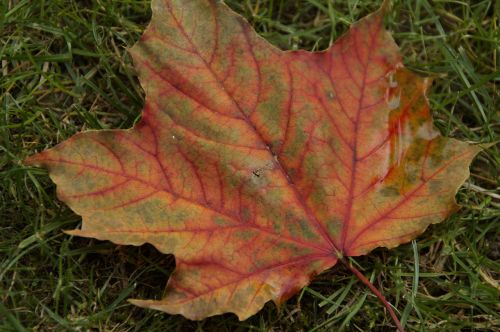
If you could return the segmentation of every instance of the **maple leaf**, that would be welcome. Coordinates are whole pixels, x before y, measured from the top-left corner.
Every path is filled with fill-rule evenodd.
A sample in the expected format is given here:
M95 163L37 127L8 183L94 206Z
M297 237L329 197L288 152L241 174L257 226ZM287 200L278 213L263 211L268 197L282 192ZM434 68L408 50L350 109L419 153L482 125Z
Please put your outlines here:
M155 0L152 21L139 42L130 50L146 95L143 119L133 129L92 131L78 134L57 146L27 159L28 164L46 167L57 186L57 196L83 218L82 229L67 233L130 245L152 244L161 252L176 255L176 269L168 283L165 297L160 300L132 300L134 304L196 319L232 311L242 320L254 314L269 300L281 303L310 282L311 277L334 265L341 257L362 255L377 247L391 248L415 238L430 224L439 222L457 209L454 197L458 188L469 175L468 167L479 148L456 140L442 137L433 127L425 92L431 82L404 69L398 47L383 26L383 10L376 12L359 21L327 51L315 53L303 51L285 52L277 49L256 34L245 20L220 2L212 0Z

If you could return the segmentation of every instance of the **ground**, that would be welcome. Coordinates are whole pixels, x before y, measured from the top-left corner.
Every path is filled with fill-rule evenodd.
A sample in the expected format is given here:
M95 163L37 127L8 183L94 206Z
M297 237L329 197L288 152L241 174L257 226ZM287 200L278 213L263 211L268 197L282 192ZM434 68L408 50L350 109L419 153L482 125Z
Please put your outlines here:
M144 97L126 49L136 42L150 18L149 1L61 0L5 0L0 3L0 282L0 331L244 331L248 330L269 331L380 331L393 330L393 323L377 298L346 269L339 265L317 277L312 283L279 309L270 303L258 314L241 323L231 313L194 323L181 317L135 307L127 302L127 298L152 298L160 295L174 266L173 257L162 255L149 246L122 247L106 242L70 237L61 230L79 228L80 219L55 197L55 188L44 170L23 166L22 161L26 156L53 146L81 130L108 128L129 128L139 119ZM443 223L431 227L415 241L391 250L379 249L355 261L360 270L383 292L396 309L407 331L500 331L499 298L500 221L499 170L499 150L494 145L480 154L471 166L471 177L456 195L462 209ZM499 142L498 90L500 37L497 27L500 14L500 2L481 0L452 1L395 0L387 18L387 25L402 49L406 66L419 73L436 79L429 95L436 125L444 135L478 143ZM350 24L378 7L381 1L283 0L226 0L231 7L245 16L266 39L283 49L322 50L345 32Z

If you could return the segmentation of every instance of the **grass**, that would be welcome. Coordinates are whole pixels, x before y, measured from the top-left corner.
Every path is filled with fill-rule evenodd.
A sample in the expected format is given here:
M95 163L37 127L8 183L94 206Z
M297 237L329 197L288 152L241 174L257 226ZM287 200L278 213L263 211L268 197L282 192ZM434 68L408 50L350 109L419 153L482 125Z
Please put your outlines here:
M144 98L126 48L136 42L151 16L148 1L62 0L3 0L0 6L0 331L333 331L391 331L392 322L376 297L340 264L321 275L278 310L272 303L248 321L240 322L231 314L211 318L198 322L134 307L125 301L129 297L152 298L160 294L174 266L172 257L159 254L151 246L135 247L116 246L110 243L70 237L60 231L79 227L80 219L56 199L54 187L44 170L24 167L21 162L26 156L55 145L82 129L129 128L139 117ZM379 249L355 261L358 267L385 295L396 308L408 331L500 331L499 298L500 223L499 174L500 155L496 147L491 147L477 158L471 168L472 176L456 196L463 208L448 220L430 228L415 241L392 250ZM396 0L386 21L402 49L406 65L416 72L436 77L430 96L436 126L446 135L473 142L497 142L500 127L498 105L500 73L498 67L500 2L484 0ZM265 38L284 49L323 50L345 31L351 23L377 8L380 1L282 0L226 0L228 4L246 17Z

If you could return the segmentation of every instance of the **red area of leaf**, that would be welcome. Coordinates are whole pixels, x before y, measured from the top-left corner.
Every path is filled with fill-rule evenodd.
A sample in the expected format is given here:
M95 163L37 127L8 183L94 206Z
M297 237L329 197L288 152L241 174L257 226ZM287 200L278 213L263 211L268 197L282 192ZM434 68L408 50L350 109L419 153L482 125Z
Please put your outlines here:
M339 257L362 255L379 246L393 247L412 239L430 224L441 221L457 208L454 198L457 189L468 176L468 165L478 149L467 144L442 137L433 127L425 92L430 82L404 69L396 44L383 26L381 11L364 18L325 52L281 52L255 34L247 22L220 3L208 0L158 0L153 2L153 20L140 41L131 51L146 95L146 103L142 121L131 130L96 131L79 134L54 148L29 158L26 163L47 167L58 186L58 196L83 218L83 228L69 233L124 244L140 245L148 241L163 252L176 255L177 269L169 281L164 299L157 301L134 300L136 304L198 319L226 312L235 312L242 320L255 313L270 299L280 303L307 284L313 276L334 265Z

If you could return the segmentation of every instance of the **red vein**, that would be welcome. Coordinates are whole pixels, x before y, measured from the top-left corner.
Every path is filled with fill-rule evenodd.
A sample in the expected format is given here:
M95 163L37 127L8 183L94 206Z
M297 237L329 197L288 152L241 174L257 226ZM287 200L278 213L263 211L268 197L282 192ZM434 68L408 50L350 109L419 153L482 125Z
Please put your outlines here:
M108 153L112 155L115 160L117 161L120 166L121 170L124 171L124 167L123 163L121 159L114 150L109 147L108 145L103 142L92 136L90 136L87 138L94 142L103 147Z
M266 149L248 145L243 145L232 143L219 141L199 134L188 127L180 123L175 121L168 113L167 115L174 125L182 131L191 136L193 136L197 139L212 143L219 145L227 146L236 148L241 149L247 149L251 150L262 151L266 150ZM159 105L155 103L157 109L161 111Z
M395 169L395 165L391 166L381 178L378 178L373 181L364 189L361 192L354 196L354 199L357 199L362 196L368 193L372 190L376 188L377 188L377 184L383 183L392 173Z
M409 216L402 216L400 217L396 216L392 216L391 218L390 214L383 219L396 220L408 220L422 218L438 215L446 213L450 211L448 210L449 209L445 210L434 212L417 215Z
M268 274L272 271L292 265L297 265L303 262L309 262L315 259L317 260L326 258L333 259L333 257L326 254L322 255L312 254L299 257L296 259L282 263L279 263L264 267L252 272L245 274L239 279L234 280L221 285L219 285L215 288L211 288L208 290L203 292L197 293L196 298L198 298L213 292L218 289L224 288L236 284L241 283L245 280L260 274L264 273ZM193 298L189 298L175 303L184 303L189 302L193 300Z
M225 202L224 193L224 189L222 175L217 164L214 165L217 174L219 189L219 194L220 208L221 210L224 209Z
M255 225L244 224L239 218L226 212L196 201L190 198L182 196L176 193L171 192L168 188L160 187L157 186L140 178L127 174L120 173L115 171L105 169L92 165L59 159L43 159L48 162L64 163L89 168L101 172L130 179L149 186L154 189L156 189L152 194L162 191L171 194L177 199L181 199L193 205L199 206L199 207L210 210L218 214L234 221L243 227L253 228L259 231L275 236L282 237L299 244L304 247L309 247L325 252L329 252L328 248L317 246L313 243L309 243L283 234L276 234L273 230ZM153 195L148 193L149 197Z
M424 187L429 181L444 170L451 164L457 160L467 156L471 152L467 152L456 156L447 163L443 165L439 168L423 182L419 185L412 191L408 194L394 206L373 221L365 225L358 233L349 243L349 247L364 233L369 229L375 225L382 221L395 210L399 208L410 200L410 198L414 197L414 194Z
M187 155L178 145L176 145L177 151L182 158L183 159L189 164L193 172L194 176L197 180L199 184L203 199L205 204L208 202L204 183L203 182L202 177L200 176L198 167Z
M258 106L259 105L262 91L262 75L259 62L258 61L254 51L253 46L250 41L249 31L248 30L242 21L239 21L247 46L248 49L251 55L251 58L254 63L256 74L257 72L257 89L256 100L253 108L252 109L252 113L248 114L248 117L251 117L253 112L255 111Z
M106 210L111 210L125 207L138 203L147 199L150 197L154 196L155 194L159 192L159 190L156 190L149 193L135 198L125 202L118 205L113 206L105 209Z
M291 119L292 117L292 109L294 94L294 81L290 66L287 62L286 64L287 72L288 76L289 84L288 92L289 96L286 107L285 106L286 112L286 122L283 137L283 139L280 147L276 154L281 155L288 140Z
M306 203L294 184L283 167L280 162L276 162L278 167L287 180L298 202L300 203L309 219L312 220L316 228L324 239L329 243L332 248L337 248L325 227L316 217ZM267 143L263 136L256 128L242 109L233 96L229 94L211 67L201 55L197 52L198 56L205 64L207 69L216 80L216 82L220 85L222 89L232 101L236 107L240 112L247 123L254 131L261 141ZM171 9L172 8L168 8L177 26L188 42L196 49L194 43L186 33L183 27L177 19Z
M416 230L418 231L413 231L402 235L381 239L377 239L365 242L359 244L354 247L350 248L350 251L354 251L361 247L362 247L375 243L377 244L383 242L396 240L396 241L400 242L400 240L407 238L413 238L414 236L419 234L423 232L422 230Z
M314 85L315 92L317 96L317 98L324 112L327 116L334 127L335 130L343 143L351 150L353 150L353 146L345 137L342 133L342 132L335 120L328 110L327 106L325 105L323 100L319 95L317 89L317 85Z
M175 85L164 77L159 73L146 61L139 62L163 82L173 89L177 91L188 98L193 101L197 104L203 107L208 111L219 116L220 116L234 120L239 121L245 120L244 119L227 114L221 112L207 105L202 101L194 96L181 89L180 85ZM136 59L139 60L141 59Z
M354 139L352 155L352 164L350 182L347 201L346 212L343 225L341 237L342 248L345 250L345 243L351 220L354 200L355 185L356 181L358 160L357 151L360 118L365 94L366 82L368 71L368 64L371 58L371 53L369 53L366 64L363 65L363 75L359 101L358 102L358 108L355 120L354 133ZM371 36L370 46L369 49L373 49L375 45L376 40L375 36L377 36L378 32L381 28L381 24Z
M382 141L363 156L359 157L357 161L363 161L368 158L374 154L386 144L390 141L390 140L397 132L397 125L395 124L400 123L395 121L389 129L389 133L388 134ZM410 108L418 98L421 95L417 92L408 103L400 114L399 119L404 120L404 119L408 114L408 112Z
M103 189L87 193L82 194L72 195L65 196L65 197L70 198L78 198L92 196L98 196L104 194L106 194L115 190L130 182L130 179L126 179L126 180L119 183L115 184L110 187Z
M212 64L219 49L219 36L220 30L219 21L217 17L217 8L215 2L211 1L210 0L210 5L212 13L214 28L214 45L212 49L212 53L208 62L208 63Z

